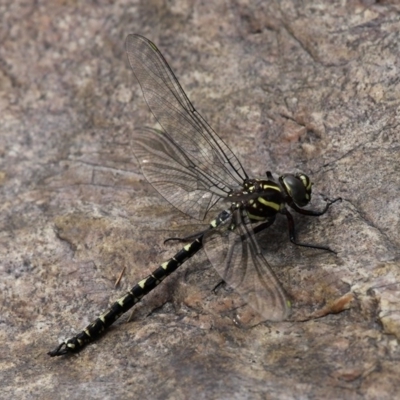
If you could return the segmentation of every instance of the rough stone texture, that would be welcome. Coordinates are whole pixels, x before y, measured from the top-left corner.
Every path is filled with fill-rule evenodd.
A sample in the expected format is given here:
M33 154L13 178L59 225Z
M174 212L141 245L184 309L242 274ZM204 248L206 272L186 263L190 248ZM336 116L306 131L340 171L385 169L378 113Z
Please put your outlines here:
M0 266L1 310L0 339L1 398L115 398L190 399L395 398L400 391L400 271L399 200L400 9L395 1L246 1L226 2L164 1L26 2L20 0L0 2ZM241 159L250 175L263 175L268 168L278 173L299 169L312 175L317 193L344 198L320 219L296 217L299 235L303 241L328 244L338 252L337 256L289 245L283 219L260 238L266 256L294 303L293 319L280 323L263 323L247 330L232 323L233 310L241 302L232 291L210 291L219 280L203 253L191 260L137 307L129 323L125 316L103 337L76 356L51 359L45 354L62 340L75 334L133 283L174 253L178 246L162 245L165 237L193 232L192 222L170 208L144 180L129 148L129 136L135 126L148 125L153 121L127 63L123 48L125 35L136 32L148 37L160 47L195 106ZM126 266L120 287L114 290L114 280ZM324 206L320 196L314 196L314 208Z

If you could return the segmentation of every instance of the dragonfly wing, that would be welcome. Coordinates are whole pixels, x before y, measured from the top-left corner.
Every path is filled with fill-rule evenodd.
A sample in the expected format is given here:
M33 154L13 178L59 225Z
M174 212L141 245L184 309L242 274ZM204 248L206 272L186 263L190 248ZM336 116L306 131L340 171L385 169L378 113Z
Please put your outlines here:
M210 182L206 174L200 174L186 154L169 139L163 131L147 128L143 128L132 135L133 145L133 151L141 167L141 169L145 177L162 196L175 207L184 213L196 219L202 220L211 207L222 197L226 196L229 191L226 187L218 188L214 187L212 192L209 190Z
M165 141L169 141L190 160L190 168L198 175L207 177L207 189L219 195L222 191L233 190L240 186L247 177L238 159L195 109L181 87L171 69L158 49L151 41L139 35L129 35L126 40L126 50L129 61L135 75L139 82L148 105L164 131L163 136ZM158 181L150 181L157 190ZM168 194L163 196L169 201Z
M278 321L287 318L290 312L290 304L279 282L262 254L248 218L242 216L240 210L235 210L230 220L210 232L203 240L205 252L210 261L225 282L239 293L244 300L257 312L267 320Z

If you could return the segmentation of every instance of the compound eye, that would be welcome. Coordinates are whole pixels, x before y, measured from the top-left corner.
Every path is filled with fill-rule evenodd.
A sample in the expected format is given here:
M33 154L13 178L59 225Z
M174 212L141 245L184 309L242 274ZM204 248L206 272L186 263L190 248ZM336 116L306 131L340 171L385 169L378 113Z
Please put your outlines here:
M281 181L288 195L298 207L303 207L308 204L311 198L311 190L312 184L308 176L301 173L296 175L288 174L281 177Z
M311 196L311 192L312 186L313 184L308 176L302 173L298 173L297 175L296 173L296 177L298 177L301 181L305 188L307 193L309 193Z

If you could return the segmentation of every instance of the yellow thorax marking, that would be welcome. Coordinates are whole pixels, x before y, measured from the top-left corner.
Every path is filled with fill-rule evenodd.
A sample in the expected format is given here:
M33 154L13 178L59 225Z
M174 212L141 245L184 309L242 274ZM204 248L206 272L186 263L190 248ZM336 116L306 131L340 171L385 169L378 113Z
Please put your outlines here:
M273 210L279 211L280 209L280 204L274 202L268 201L261 197L257 197L259 198L257 200L262 204L269 207L275 209Z

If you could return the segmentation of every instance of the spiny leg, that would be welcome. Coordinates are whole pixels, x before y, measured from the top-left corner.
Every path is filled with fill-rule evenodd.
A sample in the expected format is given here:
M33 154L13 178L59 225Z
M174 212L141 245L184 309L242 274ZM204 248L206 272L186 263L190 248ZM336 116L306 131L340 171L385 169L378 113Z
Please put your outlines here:
M289 235L290 240L294 245L322 250L337 254L336 252L327 246L325 246L310 244L297 242L296 237L295 226L293 217L289 211L285 207L281 212L286 216L288 221ZM321 211L309 210L305 210L298 207L293 203L289 205L296 211L301 214L309 216L314 216L318 217L326 213L331 205L338 201L342 201L342 198L339 197L332 200L326 199L326 203L325 208Z
M211 230L213 229L212 227L208 227L208 228L204 230L187 236L182 238L178 237L170 237L164 240L164 246L167 242L172 241L177 241L181 243L190 242L195 240L195 239L203 236Z
M340 203L342 200L341 196L332 200L331 201L328 197L323 199L327 202L323 210L319 211L313 210L309 210L303 209L299 207L294 203L290 203L290 207L292 208L298 213L309 216L314 216L318 217L323 215L327 212L331 205L339 201Z

